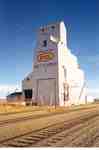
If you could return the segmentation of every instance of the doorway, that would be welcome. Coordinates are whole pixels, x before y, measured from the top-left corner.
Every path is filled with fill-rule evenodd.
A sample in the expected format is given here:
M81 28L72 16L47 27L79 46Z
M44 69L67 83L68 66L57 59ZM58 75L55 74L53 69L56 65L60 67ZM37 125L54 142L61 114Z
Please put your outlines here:
M38 95L37 98L38 96L38 104L43 105L47 105L51 106L56 104L56 80L54 79L39 79L38 82L38 93L37 91Z

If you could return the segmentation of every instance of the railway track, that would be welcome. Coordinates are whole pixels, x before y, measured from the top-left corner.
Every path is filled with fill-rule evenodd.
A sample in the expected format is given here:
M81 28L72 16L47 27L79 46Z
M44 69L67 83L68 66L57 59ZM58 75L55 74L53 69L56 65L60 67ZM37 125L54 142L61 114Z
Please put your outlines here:
M52 112L44 114L30 115L22 117L20 117L12 119L5 119L7 120L0 121L0 127L9 126L7 125L12 124L25 121L36 119L38 119L42 117L42 118L56 115L61 114L69 113L72 112L82 110L89 110L93 108L97 108L95 106L94 107L86 108L78 108L73 110L71 109L72 110L67 110L60 112Z
M86 122L86 121L82 123L80 123L75 126L75 125L70 128L71 129L64 130L64 131L57 134L49 138L37 143L38 144L32 145L35 147L53 146L58 147L65 147L63 146L70 147L83 147L87 146L92 147L94 145L95 141L99 136L99 130L98 128L97 133L96 135L95 129L94 130L93 135L89 132L87 132L96 127L95 126L97 121L95 120L98 119L99 119L99 115L97 118L97 116L91 119ZM98 123L99 125L99 122Z
M43 144L44 140L45 140L50 138L58 134L67 130L70 130L73 126L73 128L77 126L77 129L74 130L78 130L78 127L79 129L78 125L81 125L88 121L93 119L94 118L99 116L99 112L93 111L92 113L88 112L85 114L68 121L63 121L46 127L38 130L29 132L25 134L10 138L9 138L5 140L0 141L0 146L15 147L22 147L39 146L41 145L46 146L51 146L55 143L53 142L57 143L56 142L61 140L62 136L56 138L49 142L48 141L44 143Z

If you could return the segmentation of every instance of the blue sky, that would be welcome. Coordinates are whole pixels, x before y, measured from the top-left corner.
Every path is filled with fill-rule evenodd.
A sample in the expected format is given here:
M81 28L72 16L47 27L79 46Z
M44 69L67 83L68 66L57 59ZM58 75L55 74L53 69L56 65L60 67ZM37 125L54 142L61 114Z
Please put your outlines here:
M99 84L99 10L99 4L98 0L75 0L77 1L71 0L0 0L0 96L4 96L11 89L21 86L21 81L27 73L29 73L32 69L33 53L33 49L35 45L36 35L36 30L42 25L62 20L64 21L67 28L68 42L68 46L71 50L78 58L79 63L81 67L85 72L87 82L87 86L88 86L92 94L98 96ZM2 91L5 90L5 92Z

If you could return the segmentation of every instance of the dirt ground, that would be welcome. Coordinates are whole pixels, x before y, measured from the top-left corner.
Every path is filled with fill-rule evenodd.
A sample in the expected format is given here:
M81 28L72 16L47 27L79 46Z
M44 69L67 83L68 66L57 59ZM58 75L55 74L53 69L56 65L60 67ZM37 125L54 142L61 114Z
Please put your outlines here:
M29 106L31 107L20 106L0 105L0 146L3 147L7 147L12 144L16 143L15 147L21 147L22 145L27 147L46 147L44 146L51 147L99 147L99 104L89 104L87 105L83 105L74 107L74 106L66 108L64 106L63 108L57 107L56 109L53 107L37 107ZM35 135L35 133L39 140L34 143L33 141L34 139L31 140L31 137ZM42 131L43 133L43 138L40 138L41 134ZM46 130L43 128L46 128L47 133L43 130ZM30 139L30 141L26 140L26 139ZM30 132L32 135L30 136ZM51 128L48 127L51 126Z

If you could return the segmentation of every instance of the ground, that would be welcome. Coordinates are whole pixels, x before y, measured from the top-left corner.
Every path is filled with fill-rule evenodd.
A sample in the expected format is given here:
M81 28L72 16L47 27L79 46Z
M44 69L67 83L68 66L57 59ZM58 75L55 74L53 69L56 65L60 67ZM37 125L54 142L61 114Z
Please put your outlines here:
M98 147L99 145L99 104L97 103L98 104L93 103L93 104L82 105L78 106L66 107L57 107L55 110L55 107L51 107L29 106L30 107L23 106L1 105L0 106L0 147L43 147L41 146L46 147L44 146L51 147Z

